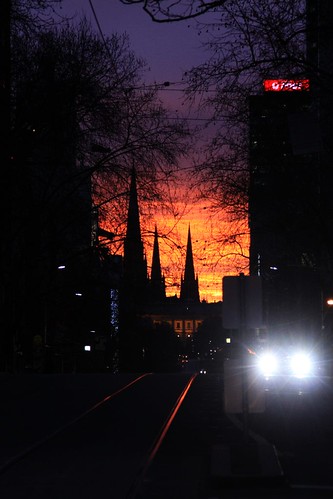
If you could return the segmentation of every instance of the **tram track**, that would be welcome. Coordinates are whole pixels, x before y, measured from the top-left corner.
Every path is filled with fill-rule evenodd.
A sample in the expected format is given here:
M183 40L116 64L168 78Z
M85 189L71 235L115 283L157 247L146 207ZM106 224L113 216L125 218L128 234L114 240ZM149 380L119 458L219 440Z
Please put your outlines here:
M35 443L2 465L0 469L0 495L3 499L28 498L46 497L80 499L91 497L108 498L134 498L147 471L155 457L197 375L159 375L143 374L106 396L76 417L41 440Z
M43 438L37 441L33 444L4 463L0 467L0 474L4 473L7 469L14 465L19 461L23 459L27 456L32 452L72 426L85 417L94 411L101 407L101 405L107 402L127 389L151 373L146 373L139 376L133 380L122 387L116 390L112 393L106 396L101 400L68 422L58 428Z
M190 379L179 396L175 404L167 418L162 426L160 431L157 436L136 478L132 483L130 488L126 495L126 499L135 499L148 470L154 459L166 436L166 435L170 428L174 419L176 416L193 382L197 375L193 374Z

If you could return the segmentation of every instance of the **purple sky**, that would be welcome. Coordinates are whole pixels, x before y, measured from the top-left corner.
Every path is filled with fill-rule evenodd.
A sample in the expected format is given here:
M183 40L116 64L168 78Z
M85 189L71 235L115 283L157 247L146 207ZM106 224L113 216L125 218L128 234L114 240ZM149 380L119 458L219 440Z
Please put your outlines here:
M121 33L125 32L129 35L131 46L135 53L146 60L150 68L150 72L146 76L147 83L160 83L165 81L176 82L181 81L183 72L205 60L205 54L200 45L201 40L194 28L189 26L189 22L157 24L153 22L140 5L125 6L118 0L92 0L93 5L103 33L107 35L113 32ZM62 0L62 12L72 14L76 13L80 16L83 12L91 21L94 28L97 28L90 5L88 0Z

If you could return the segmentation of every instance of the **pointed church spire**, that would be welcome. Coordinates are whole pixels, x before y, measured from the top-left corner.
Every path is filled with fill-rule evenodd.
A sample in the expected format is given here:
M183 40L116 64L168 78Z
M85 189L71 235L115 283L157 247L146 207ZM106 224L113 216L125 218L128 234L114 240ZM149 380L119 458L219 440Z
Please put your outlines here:
M155 225L154 241L152 261L151 276L151 294L153 301L162 301L166 298L165 291L165 281L162 275L159 250L158 237L157 226Z
M185 268L184 279L184 280L189 281L193 281L195 278L194 266L193 257L192 247L191 236L190 227L189 225L188 232L187 247Z
M127 228L125 244L127 243L132 244L138 244L142 245L141 240L140 220L138 202L136 182L136 172L133 166L131 177L128 214L127 224ZM142 254L143 252L143 245L142 247Z
M181 279L181 286L180 297L181 301L191 303L196 303L200 302L198 284L198 280L195 276L192 247L190 227L189 225L188 232L187 247L186 256L184 278Z
M160 281L162 277L159 248L157 226L155 225L154 241L153 252L152 262L151 279L153 281Z
M125 282L137 289L144 288L147 284L147 264L144 252L143 243L141 238L140 221L136 182L136 173L134 167L132 170L131 179L129 201L126 236L124 243L124 276Z

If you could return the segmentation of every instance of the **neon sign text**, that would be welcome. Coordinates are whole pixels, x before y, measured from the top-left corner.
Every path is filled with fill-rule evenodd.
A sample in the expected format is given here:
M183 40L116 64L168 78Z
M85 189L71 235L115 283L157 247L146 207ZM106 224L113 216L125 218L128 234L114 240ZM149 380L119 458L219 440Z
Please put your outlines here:
M278 91L276 92L285 91L308 91L310 88L310 84L309 79L299 79L295 80L283 79L266 79L263 83L265 91Z

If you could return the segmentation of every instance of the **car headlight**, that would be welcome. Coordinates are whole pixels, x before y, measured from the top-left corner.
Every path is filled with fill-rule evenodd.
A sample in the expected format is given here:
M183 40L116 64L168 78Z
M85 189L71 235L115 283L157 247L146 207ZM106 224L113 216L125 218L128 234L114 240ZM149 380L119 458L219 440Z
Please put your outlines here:
M312 361L309 355L305 353L296 353L291 357L290 364L291 370L293 375L299 378L305 377L309 375L311 373L312 369Z
M269 377L277 373L278 369L278 360L276 356L272 353L265 353L258 358L258 366L260 373L266 377Z

